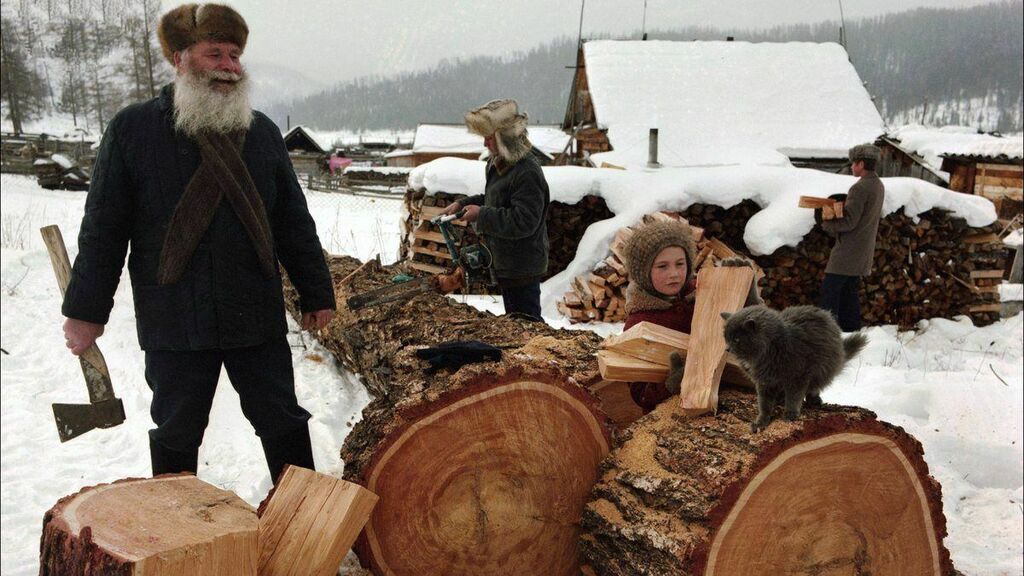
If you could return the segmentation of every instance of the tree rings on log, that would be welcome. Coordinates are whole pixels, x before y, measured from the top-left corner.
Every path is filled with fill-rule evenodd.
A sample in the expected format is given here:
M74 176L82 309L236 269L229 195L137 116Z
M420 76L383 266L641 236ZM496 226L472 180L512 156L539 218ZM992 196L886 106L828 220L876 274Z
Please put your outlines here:
M45 515L40 556L40 576L84 576L98 574L109 576L250 576L256 573L258 554L258 522L255 510L235 494L215 487L191 475L165 475L150 479L129 479L88 488L62 499Z
M953 566L942 541L946 533L939 484L929 475L920 444L901 429L881 422L868 410L836 406L805 410L799 422L774 421L763 433L751 434L749 424L757 415L755 396L723 389L718 417L683 418L672 399L632 425L622 445L610 455L583 516L582 561L596 574L699 574L708 576L802 574L951 575Z
M452 379L466 378L456 390L428 403L398 411L402 423L394 428L374 450L375 457L363 470L363 485L381 498L356 547L362 563L379 575L432 574L526 574L569 575L578 573L579 518L598 473L599 464L609 451L608 424L585 389L556 371L504 366L501 370L459 371Z

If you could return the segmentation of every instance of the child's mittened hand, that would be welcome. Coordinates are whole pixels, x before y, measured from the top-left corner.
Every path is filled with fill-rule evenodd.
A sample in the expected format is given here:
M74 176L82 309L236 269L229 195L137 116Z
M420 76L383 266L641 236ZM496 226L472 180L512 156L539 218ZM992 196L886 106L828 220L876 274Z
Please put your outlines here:
M670 356L670 371L664 383L668 391L673 394L677 394L680 392L681 382L683 376L684 366L684 361L678 352L672 352Z

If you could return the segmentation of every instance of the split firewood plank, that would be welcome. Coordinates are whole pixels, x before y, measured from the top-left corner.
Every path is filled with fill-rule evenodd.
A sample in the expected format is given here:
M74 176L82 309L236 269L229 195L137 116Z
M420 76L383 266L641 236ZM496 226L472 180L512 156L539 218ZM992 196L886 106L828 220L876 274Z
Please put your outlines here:
M655 371L651 366L643 366L635 378L629 371L631 367L630 363L621 364L617 356L604 357L603 366L610 371L606 374L602 369L602 377L608 380L617 380L621 377L626 381L640 381L661 382L667 377L671 352L678 352L686 360L691 343L690 335L648 322L640 322L621 334L607 338L600 346L599 357L600 362L602 352L609 351L662 366L662 371ZM752 389L755 385L733 356L725 353L726 365L723 372L722 380L735 386ZM654 378L649 381L643 378Z
M442 274L447 271L444 267L417 261L409 260L408 263L409 267L414 269L432 274Z
M692 416L717 410L718 388L726 362L726 345L723 334L724 321L720 314L724 312L734 313L743 306L754 278L754 271L747 267L704 268L699 272L692 334L689 351L681 385L680 404L683 412Z
M423 206L421 210L420 215L423 220L430 220L443 214L445 207ZM467 224L465 220L460 219L451 221L452 224L463 226Z
M644 360L615 351L607 350L599 350L597 355L600 374L606 380L630 382L630 381L647 382L660 382L665 380L669 369L664 365Z
M800 196L798 204L798 207L816 209L823 208L827 206L831 206L835 213L836 217L841 218L843 215L844 202L835 200L830 198L824 198L808 196Z
M624 250L625 244L634 233L633 229L627 227L619 230L616 234L610 246L610 250L621 262L625 262L626 259Z
M602 380L587 388L599 399L601 408L615 424L620 429L625 429L643 415L643 410L633 399L631 395L628 382L607 380Z
M252 576L256 571L259 549L259 529L256 511L234 493L217 488L188 473L141 479L131 479L85 488L76 494L61 499L44 517L40 556L40 576L107 574L142 576Z
M288 466L260 514L259 527L260 552L257 576L333 576L368 520L379 497L361 486L296 466Z
M1003 270L975 270L970 272L970 276L972 279L985 278L1003 278L1004 272Z

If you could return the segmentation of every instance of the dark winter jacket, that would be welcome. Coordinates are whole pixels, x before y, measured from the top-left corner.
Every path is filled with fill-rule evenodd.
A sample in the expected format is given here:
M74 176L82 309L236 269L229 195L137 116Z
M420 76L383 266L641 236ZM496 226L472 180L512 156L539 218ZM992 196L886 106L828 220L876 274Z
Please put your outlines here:
M487 164L485 193L464 199L462 205L482 205L475 227L493 254L495 275L501 284L512 285L528 280L540 280L547 271L549 247L546 225L546 214L550 200L550 193L540 165L532 155L527 156L502 172L492 161Z
M156 99L126 107L111 120L100 144L79 236L79 249L62 309L66 317L102 324L107 322L129 245L128 268L133 289L138 337L144 350L191 350L255 346L287 332L280 274L265 277L248 234L226 200L222 202L179 281L166 285L157 284L157 269L168 223L178 201L201 161L196 143L173 128L173 86L166 86ZM271 225L276 256L298 290L302 311L335 308L333 287L316 231L278 128L265 115L256 112L241 154L263 201Z
M822 228L836 238L826 269L826 273L853 276L869 276L872 270L875 244L878 226L884 201L884 185L876 174L870 173L859 179L851 188L843 208L843 218L821 221Z

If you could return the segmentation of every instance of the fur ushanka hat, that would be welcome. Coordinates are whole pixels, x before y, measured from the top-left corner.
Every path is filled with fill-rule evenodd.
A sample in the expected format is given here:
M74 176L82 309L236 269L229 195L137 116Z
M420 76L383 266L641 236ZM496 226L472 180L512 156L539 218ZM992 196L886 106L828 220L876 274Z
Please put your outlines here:
M696 255L696 248L691 228L684 220L676 221L655 221L638 228L627 241L624 247L631 287L635 283L637 287L654 296L659 296L651 281L651 270L655 259L662 250L671 246L678 246L684 249L687 260L687 274L684 284L689 283L694 275L693 265Z
M167 12L161 19L157 31L163 54L173 66L173 53L182 51L200 41L229 42L236 44L244 52L248 34L248 26L239 13L229 6L217 4L185 4Z
M520 113L516 101L511 99L504 99L492 101L467 113L465 117L465 123L469 131L482 137L495 136L499 155L507 164L511 165L516 163L530 153L532 145L527 136L527 123L528 117L526 113Z

